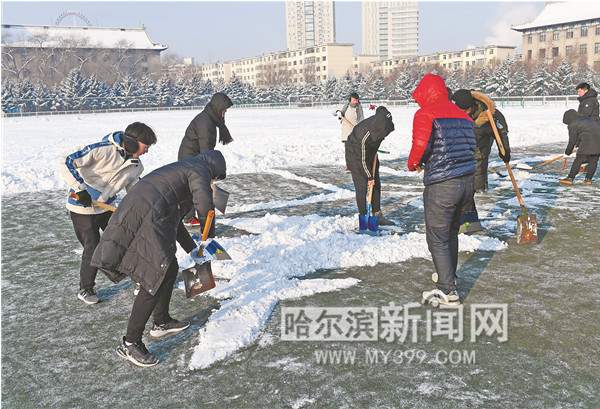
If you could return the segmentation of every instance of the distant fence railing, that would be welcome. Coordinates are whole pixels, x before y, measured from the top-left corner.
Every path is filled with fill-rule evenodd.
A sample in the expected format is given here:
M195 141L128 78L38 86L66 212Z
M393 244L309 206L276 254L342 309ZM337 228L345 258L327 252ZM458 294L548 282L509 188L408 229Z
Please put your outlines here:
M163 111L201 110L205 105L183 105L181 106L152 106L128 107L61 109L49 110L43 109L31 111L22 109L18 109L13 112L2 112L3 117L17 117L47 115L60 115L94 113L138 112ZM508 96L492 97L498 107L519 107L554 105L562 105L566 107L577 102L577 95L562 95L558 96ZM342 105L340 101L299 101L295 102L257 103L235 104L231 109L254 108L263 109L286 108L307 108ZM411 99L398 100L392 99L390 100L362 100L363 105L371 104L376 105L413 107L418 105ZM22 100L23 106L35 100ZM78 100L80 106L85 104ZM97 101L97 97L92 100Z

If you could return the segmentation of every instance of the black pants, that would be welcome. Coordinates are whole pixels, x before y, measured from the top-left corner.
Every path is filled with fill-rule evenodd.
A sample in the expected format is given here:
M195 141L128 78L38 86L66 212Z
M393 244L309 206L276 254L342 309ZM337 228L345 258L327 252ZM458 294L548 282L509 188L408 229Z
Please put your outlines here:
M351 170L352 179L355 187L356 199L357 205L359 210L359 214L363 215L367 213L367 198L366 198L368 187L368 179L365 173L363 172L357 166L359 165L353 165L350 170ZM379 160L377 163L374 178L374 185L371 203L372 203L372 212L380 212L381 189L381 185L379 171Z
M465 211L473 197L473 175L465 176L426 186L423 194L425 215L426 233L426 239L438 276L437 288L447 292L454 290L457 286L455 285L458 255L458 236L461 214Z
M598 162L600 155L581 155L577 154L573 163L570 171L568 177L574 179L577 175L582 164L584 163L588 163L586 178L587 179L591 180L596 172Z
M133 343L141 341L145 326L149 319L151 314L153 314L154 322L159 325L166 323L171 319L169 315L169 306L174 284L178 273L178 265L175 259L167 270L162 283L155 295L151 295L142 286L134 301L131 314L128 323L126 337L126 341Z
M476 160L476 171L474 177L475 191L487 191L488 187L488 172L489 158L493 142L493 138L483 137L477 139L477 148L474 155Z
M95 280L97 273L97 268L91 266L90 262L95 249L99 242L100 238L100 230L104 231L113 212L107 212L96 215L81 214L70 212L70 215L77 238L83 247L83 251L80 269L80 290L91 289L95 287Z

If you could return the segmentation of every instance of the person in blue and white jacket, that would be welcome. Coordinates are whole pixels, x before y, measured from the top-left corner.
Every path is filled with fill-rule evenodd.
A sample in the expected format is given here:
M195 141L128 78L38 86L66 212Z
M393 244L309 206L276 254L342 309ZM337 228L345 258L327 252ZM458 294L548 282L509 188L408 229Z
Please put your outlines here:
M157 142L156 135L150 127L140 122L136 122L129 125L124 132L119 131L106 135L100 142L80 147L60 159L59 174L69 187L67 205L76 235L83 247L83 251L80 269L80 290L77 297L87 304L97 304L99 300L94 289L97 269L90 265L91 258L100 239L100 229L105 230L112 212L97 206L93 202L111 204L122 189L129 190L139 179L144 169L139 157L146 153L149 147Z

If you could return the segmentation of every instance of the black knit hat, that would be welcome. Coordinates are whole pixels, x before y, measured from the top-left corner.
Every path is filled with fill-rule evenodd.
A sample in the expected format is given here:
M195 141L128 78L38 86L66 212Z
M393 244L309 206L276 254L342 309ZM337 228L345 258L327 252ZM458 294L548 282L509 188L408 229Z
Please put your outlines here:
M566 111L563 116L563 123L567 125L568 125L572 122L577 119L578 116L577 111L574 110L574 109L570 109Z
M452 96L452 101L461 109L466 109L475 105L475 100L472 95L470 90L466 89L458 89Z
M357 92L353 92L349 95L349 99L354 98L358 100L360 99L358 94Z
M580 83L576 86L576 90L581 89L589 90L592 87L586 82L581 82L583 83Z
M464 89L460 89L453 93L451 100L461 109L466 109L474 105L475 101L472 95L470 90Z

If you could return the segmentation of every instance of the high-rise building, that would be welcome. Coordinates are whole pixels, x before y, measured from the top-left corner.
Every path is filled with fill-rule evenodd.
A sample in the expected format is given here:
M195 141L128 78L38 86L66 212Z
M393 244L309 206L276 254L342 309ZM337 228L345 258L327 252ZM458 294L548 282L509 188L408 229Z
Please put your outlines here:
M413 56L418 54L419 20L418 2L414 1L362 1L362 32L363 54L378 55L382 58L395 58Z
M335 43L335 10L333 1L286 1L287 49L294 50L329 43Z

